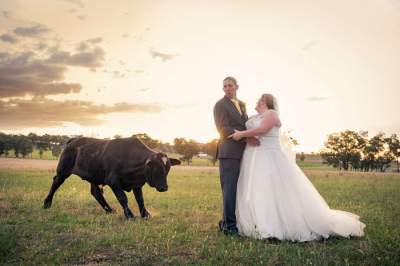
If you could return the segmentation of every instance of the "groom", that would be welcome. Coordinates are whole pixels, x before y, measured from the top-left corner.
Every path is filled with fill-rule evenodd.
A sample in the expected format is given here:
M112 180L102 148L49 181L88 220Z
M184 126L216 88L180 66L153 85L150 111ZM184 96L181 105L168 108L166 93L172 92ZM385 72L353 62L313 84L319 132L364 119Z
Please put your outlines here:
M236 218L235 213L237 184L240 171L240 164L246 142L253 145L257 145L259 141L255 138L249 138L245 140L236 141L228 137L237 130L246 130L245 122L248 118L244 102L237 99L236 94L238 87L236 79L232 77L226 77L223 81L223 89L225 96L216 103L214 107L214 118L217 129L220 135L217 150L217 159L219 159L219 166L223 203L223 217L219 224L219 229L228 235L235 235L239 233L236 224Z

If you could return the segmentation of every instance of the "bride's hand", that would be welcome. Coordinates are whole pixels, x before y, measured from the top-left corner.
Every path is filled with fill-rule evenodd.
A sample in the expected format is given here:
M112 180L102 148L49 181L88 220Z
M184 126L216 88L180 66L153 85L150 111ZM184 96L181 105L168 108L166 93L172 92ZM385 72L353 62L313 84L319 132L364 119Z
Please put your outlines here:
M242 137L242 132L240 131L235 130L235 134L234 132L233 134L228 137L230 137L234 140L239 141L241 138L242 140L243 135Z

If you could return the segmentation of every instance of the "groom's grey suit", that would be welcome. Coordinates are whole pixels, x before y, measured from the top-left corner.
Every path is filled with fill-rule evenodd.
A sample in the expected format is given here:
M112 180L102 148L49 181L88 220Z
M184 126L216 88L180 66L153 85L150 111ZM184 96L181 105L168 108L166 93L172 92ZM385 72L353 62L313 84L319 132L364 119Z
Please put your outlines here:
M223 198L223 224L224 230L233 231L237 231L235 211L236 205L236 195L238 178L240 173L240 164L244 149L246 145L245 140L236 141L227 137L235 132L233 130L246 130L245 122L247 121L248 117L246 111L245 104L239 100L241 114L229 97L225 96L217 102L214 107L214 117L216 126L220 135L217 150L217 157L220 163L219 169L220 171L220 179Z

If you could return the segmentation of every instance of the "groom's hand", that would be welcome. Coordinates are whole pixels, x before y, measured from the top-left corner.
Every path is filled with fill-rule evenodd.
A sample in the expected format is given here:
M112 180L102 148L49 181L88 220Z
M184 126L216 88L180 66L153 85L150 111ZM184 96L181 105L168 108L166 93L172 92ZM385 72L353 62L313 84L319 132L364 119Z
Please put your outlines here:
M260 141L255 137L246 137L245 141L246 141L247 144L254 146L258 146L260 145Z

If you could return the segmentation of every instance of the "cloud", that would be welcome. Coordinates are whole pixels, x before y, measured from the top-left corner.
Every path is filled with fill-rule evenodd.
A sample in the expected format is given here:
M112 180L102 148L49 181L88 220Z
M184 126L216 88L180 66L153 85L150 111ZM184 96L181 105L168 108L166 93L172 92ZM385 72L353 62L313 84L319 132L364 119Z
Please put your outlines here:
M92 38L85 40L88 42L92 44L97 44L103 41L103 38L101 37L95 37L97 38Z
M93 70L103 65L105 53L103 49L99 47L97 47L90 51L85 51L72 54L66 51L55 51L50 57L47 61L48 63L59 64L63 64L72 66L76 66L87 67Z
M388 0L388 1L393 7L397 9L397 11L400 11L400 1L396 0Z
M81 20L85 20L87 17L88 16L82 15L78 15L77 18Z
M84 4L82 0L60 0L62 1L70 3L77 6L81 8L84 8Z
M0 53L0 97L19 97L29 95L40 96L60 94L75 93L80 92L82 88L80 84L64 82L64 75L70 66L77 66L89 68L94 71L103 64L105 52L99 46L89 51L73 53L57 50L52 51L48 58L39 58L35 52L25 52L13 54L9 53Z
M105 121L98 116L114 113L121 113L140 112L151 113L163 111L163 107L158 104L141 104L119 103L112 105L97 105L91 102L85 101L59 101L43 98L36 97L31 100L21 99L13 99L8 101L0 100L0 128L10 129L36 127L43 127L60 126L67 122L71 122L85 126L92 126L101 124Z
M17 35L25 37L35 37L40 35L44 33L50 32L51 30L44 26L40 24L36 24L36 25L24 27L18 27L14 29L14 33Z
M1 11L0 16L2 16L7 19L11 17L11 12L9 11Z
M43 42L39 42L41 43L37 43L35 46L35 49L41 51L46 49L50 47L45 43Z
M97 37L95 38L91 38L81 42L78 44L77 49L79 51L85 51L89 49L89 48L93 48L95 44L98 44L102 42L103 40L103 38L101 37Z
M327 100L328 98L326 97L315 96L307 98L308 101L318 102Z
M177 56L179 55L163 53L158 51L156 51L152 48L150 48L149 51L152 57L156 59L159 58L164 62L171 60Z
M22 52L24 53L14 54L2 53L0 56L0 97L15 97L29 95L35 95L39 96L60 94L73 93L81 92L81 85L76 83L69 83L63 82L64 78L64 74L67 70L66 65L56 65L47 63L45 60L37 59L34 52Z
M318 43L315 41L310 41L308 42L302 46L301 50L306 51L310 49L316 45Z
M122 38L126 38L130 36L129 34L122 34L121 36Z
M72 14L77 12L78 10L74 8L71 8L66 11Z
M2 41L14 44L18 42L18 40L12 35L7 33L3 33L5 34L0 35L0 38Z
M126 75L127 74L121 71L113 71L112 73L114 78L124 78Z

